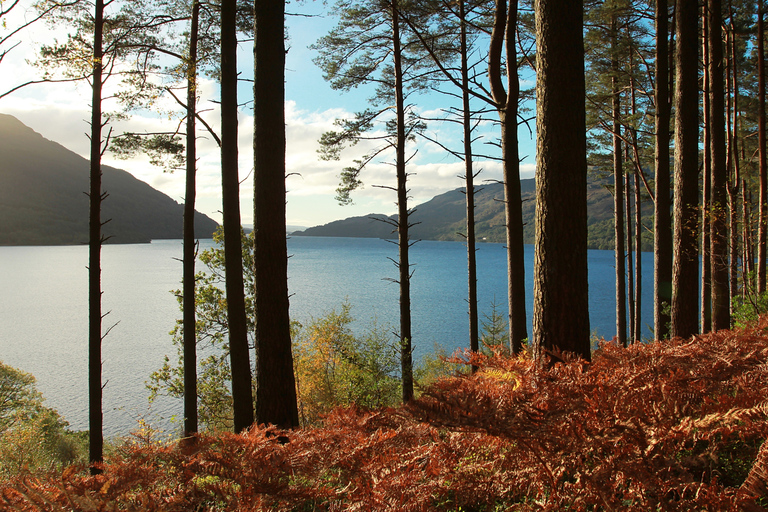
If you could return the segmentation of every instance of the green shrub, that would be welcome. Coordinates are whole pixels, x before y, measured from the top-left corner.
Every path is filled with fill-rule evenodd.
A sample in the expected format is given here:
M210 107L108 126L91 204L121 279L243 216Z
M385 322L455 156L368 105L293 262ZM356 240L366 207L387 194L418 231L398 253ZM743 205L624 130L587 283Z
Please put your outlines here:
M87 433L69 431L67 422L62 419L56 411L43 405L43 397L36 388L34 376L0 362L0 476L5 477L22 474L53 470L85 459L87 443Z
M736 327L747 327L755 324L761 315L768 313L768 291L761 294L756 291L756 280L754 274L750 274L745 278L746 285L743 289L741 294L734 294L732 301L732 314L733 322Z

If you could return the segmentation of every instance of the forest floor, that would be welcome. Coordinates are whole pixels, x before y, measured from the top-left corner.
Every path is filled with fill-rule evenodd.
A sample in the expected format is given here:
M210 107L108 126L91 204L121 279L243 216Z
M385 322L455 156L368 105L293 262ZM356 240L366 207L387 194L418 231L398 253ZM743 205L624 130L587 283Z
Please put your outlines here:
M480 367L474 375L460 374L437 381L406 407L379 410L335 409L320 427L284 431L268 426L255 427L243 435L221 433L179 442L157 442L150 432L138 432L106 459L103 475L89 476L86 468L75 466L47 475L22 475L0 484L0 509L33 511L76 510L223 510L477 510L766 510L768 506L768 444L762 447L768 433L768 318L755 327L624 347L608 342L600 346L590 363L567 361L543 370L528 358L459 354L455 357Z

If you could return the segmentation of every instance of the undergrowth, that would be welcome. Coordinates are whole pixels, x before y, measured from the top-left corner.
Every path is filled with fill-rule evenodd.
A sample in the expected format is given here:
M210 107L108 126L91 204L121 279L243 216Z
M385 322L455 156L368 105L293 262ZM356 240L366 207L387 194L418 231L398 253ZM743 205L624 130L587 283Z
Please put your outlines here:
M80 510L297 510L448 510L452 511L541 510L610 510L635 511L764 510L768 503L768 447L762 444L768 433L768 339L764 334L768 319L757 327L621 348L609 342L602 345L589 364L572 360L544 370L525 357L459 354L456 358L480 368L474 375L461 374L435 382L407 407L366 410L355 406L331 411L323 426L286 432L264 425L244 434L201 435L194 443L157 443L138 439L123 446L106 461L104 474L90 477L83 467L72 466L52 477L26 475L4 482L0 488L0 508L29 511Z

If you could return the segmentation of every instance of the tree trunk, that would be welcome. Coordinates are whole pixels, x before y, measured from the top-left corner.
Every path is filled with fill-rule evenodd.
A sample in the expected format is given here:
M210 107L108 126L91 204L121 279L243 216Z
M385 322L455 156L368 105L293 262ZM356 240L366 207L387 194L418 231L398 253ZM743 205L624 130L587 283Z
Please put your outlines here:
M700 297L700 321L702 333L711 332L711 260L710 222L711 170L712 165L711 152L711 142L710 109L709 104L710 100L709 89L709 52L707 43L708 21L706 4L702 12L702 37L703 75L702 113L703 119L703 162L702 185L701 226L701 274Z
M397 119L396 150L397 197L398 209L398 238L399 258L398 262L400 293L400 330L402 391L403 403L412 400L414 395L413 384L412 348L411 327L410 288L409 237L409 212L407 202L407 180L405 156L405 110L403 77L401 59L402 53L400 37L400 24L397 0L392 6L393 52L395 80L396 114Z
M738 155L738 135L739 117L738 110L739 106L738 97L739 93L737 67L737 37L734 19L732 2L729 1L730 20L729 57L727 66L730 85L726 95L732 117L728 117L728 145L727 156L729 163L727 167L729 173L728 190L729 211L730 255L729 280L730 299L729 303L733 305L733 299L738 289L738 284L740 249L739 236L741 231L739 227L741 211L739 205L742 195L741 186L740 165Z
M766 154L766 126L765 103L765 92L766 88L765 79L764 41L764 0L759 0L757 45L758 61L758 118L759 162L759 214L757 264L757 273L758 293L766 292L766 263L768 243L768 161Z
M640 175L640 170L636 169L634 175L635 199L635 291L635 309L634 318L635 324L633 330L633 341L641 341L642 317L642 225L642 205Z
M221 133L223 222L224 226L224 243L226 274L227 319L230 339L230 357L234 411L234 431L238 433L250 427L254 421L252 386L247 334L247 319L244 294L241 224L239 205L237 84L236 0L222 0L221 7L221 102L222 122Z
M668 84L668 63L669 54L668 45L668 12L666 0L656 0L656 78L655 99L656 107L655 130L655 168L654 241L654 332L657 339L666 339L669 335L670 315L664 310L671 304L672 290L672 253L669 151L669 133L670 111Z
M634 328L635 324L635 307L634 292L635 286L633 273L633 245L632 208L632 183L630 174L626 173L622 178L626 180L625 185L626 225L626 240L627 286L630 340L635 340Z
M743 223L742 227L743 251L743 256L744 268L742 274L743 282L742 295L754 286L753 278L756 277L755 268L754 248L752 242L752 223L751 214L752 196L750 191L747 186L746 178L742 178L741 182L742 194L742 215Z
M255 289L256 323L256 419L259 423L274 424L284 428L299 427L296 390L291 347L287 266L288 260L286 241L285 132L284 96L285 64L284 34L285 0L258 0L254 2L255 11L254 78L254 171Z
M474 194L474 176L472 152L472 135L470 102L469 93L469 75L467 37L467 27L465 7L465 0L459 0L460 29L462 93L462 105L464 146L465 179L466 193L466 214L468 273L468 303L470 350L477 352L479 348L479 335L478 312L477 282L475 219Z
M536 89L537 113L536 232L535 245L533 343L534 357L542 363L549 354L556 357L559 350L587 359L591 359L588 299L586 183L587 174L583 29L583 2L566 2L551 0L536 0L537 85Z
M675 161L673 280L673 288L671 316L673 336L688 337L696 333L698 326L697 304L698 300L698 253L697 249L698 227L697 215L698 207L698 63L697 41L698 20L696 3L688 0L676 0L675 30L676 36L675 66L676 70L675 109Z
M639 156L637 130L631 126L629 130L631 137L633 154L635 162L634 168L635 216L635 258L634 317L634 324L632 328L633 335L632 342L637 342L641 340L642 318L642 223L642 198L641 179L642 167ZM633 71L630 76L631 114L633 118L637 116L636 84ZM634 69L633 54L629 54L630 70Z
M101 204L104 197L101 189L102 119L103 51L104 0L95 1L93 59L91 129L90 140L89 242L89 263L88 267L89 279L89 457L90 471L92 475L101 473L100 465L103 461L102 370L101 350L102 346L101 261L101 248L103 241L101 230Z
M612 91L613 145L614 208L615 250L616 313L617 340L623 346L627 346L627 316L625 251L624 240L624 183L622 139L620 135L621 127L620 121L621 113L621 98L618 79L619 64L617 54L617 21L614 13L611 22L611 32L612 54L611 67L613 74L611 79Z
M727 180L725 132L724 77L723 64L721 0L708 0L708 38L710 97L710 127L712 170L711 187L711 208L712 216L710 222L711 238L712 314L712 327L714 331L730 328L729 256L728 251L727 194L726 188Z
M198 430L197 396L197 370L196 343L195 265L196 247L194 218L196 193L196 155L197 51L200 4L198 0L193 0L190 27L188 60L186 64L187 84L186 141L186 183L183 222L183 347L184 363L184 418L183 437L189 437Z
M506 0L497 0L489 53L489 80L493 99L496 104L501 124L501 146L502 152L507 255L508 296L509 306L509 342L513 353L519 353L522 348L522 341L527 338L527 325L525 305L525 280L523 230L517 130L517 120L519 88L515 47L515 31L517 19L517 1L511 2L508 10ZM507 86L505 91L501 78L501 58L502 48L506 48Z

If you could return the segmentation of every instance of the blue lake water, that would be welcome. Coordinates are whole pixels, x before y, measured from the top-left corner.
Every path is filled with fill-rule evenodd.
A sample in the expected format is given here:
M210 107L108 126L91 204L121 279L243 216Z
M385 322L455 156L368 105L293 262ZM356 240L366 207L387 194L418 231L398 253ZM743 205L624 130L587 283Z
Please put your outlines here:
M68 247L0 247L0 360L34 374L48 406L56 408L75 429L87 429L87 246ZM177 428L168 420L181 414L180 401L160 398L149 408L145 383L150 373L162 365L165 354L176 357L169 333L180 314L171 290L179 287L181 272L181 241L157 241L150 244L105 246L103 252L103 307L109 313L104 322L105 329L115 325L103 342L104 408L105 433L109 436L129 433L141 418L169 429ZM302 322L321 316L347 301L351 304L356 330L362 331L375 319L378 324L398 326L399 285L388 280L397 276L397 270L390 259L398 257L395 244L376 239L293 237L288 240L291 317ZM433 350L436 343L448 351L468 345L466 247L460 242L421 241L412 247L413 276L412 281L413 340L416 357ZM590 323L594 335L611 339L615 334L614 256L612 251L589 251ZM502 244L479 244L477 254L480 315L490 314L494 301L501 313L506 311L506 253ZM643 325L652 326L653 254L643 253ZM533 246L526 246L526 286L529 333L531 313ZM201 241L202 248L211 247L212 241ZM643 333L651 336L650 326Z

